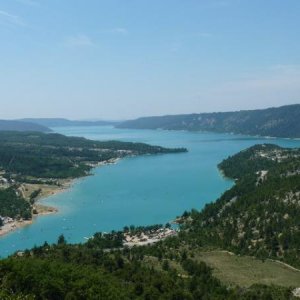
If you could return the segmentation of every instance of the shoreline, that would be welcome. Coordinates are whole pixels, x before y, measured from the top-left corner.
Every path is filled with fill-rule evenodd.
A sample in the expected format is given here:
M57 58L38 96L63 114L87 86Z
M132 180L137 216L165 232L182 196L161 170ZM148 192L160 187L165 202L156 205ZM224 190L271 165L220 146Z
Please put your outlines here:
M217 134L234 135L242 137L262 139L276 139L293 140L300 141L300 137L288 137L272 136L256 135L252 135L239 133L224 131L203 130L198 130L178 129L174 129L154 128L143 128L123 127L118 127L114 126L114 128L121 129L141 130L146 130L163 131L178 132L197 133L213 133Z
M30 220L18 221L14 221L6 224L1 227L0 234L0 238L1 238L16 230L27 226L32 224L33 220L33 218Z
M38 187L42 189L41 194L37 199L33 207L31 208L37 212L32 214L32 218L29 220L14 220L11 222L4 224L0 229L0 238L4 237L13 232L17 230L30 225L33 224L36 218L47 215L54 214L58 212L57 208L45 205L40 203L50 197L66 191L71 187L75 179L64 180L65 182L60 186L38 185ZM25 185L26 188L30 185ZM34 186L33 184L29 186Z
M23 187L28 193L39 188L41 189L41 193L37 198L35 203L32 207L33 210L36 210L37 213L33 214L31 220L14 220L11 222L4 224L0 229L0 239L17 230L33 224L36 218L52 214L58 213L59 210L55 207L50 206L42 204L42 202L50 197L63 193L71 189L74 184L79 180L87 176L93 176L93 173L90 173L85 176L74 178L70 178L58 180L60 185L34 184L23 184ZM93 165L92 170L102 166L115 164L122 158L117 158L104 161Z

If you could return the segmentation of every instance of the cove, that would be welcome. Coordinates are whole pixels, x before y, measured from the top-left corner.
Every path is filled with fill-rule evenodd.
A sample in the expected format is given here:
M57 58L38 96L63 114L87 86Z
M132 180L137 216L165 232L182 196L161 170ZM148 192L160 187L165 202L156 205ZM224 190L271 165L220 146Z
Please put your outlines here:
M0 256L4 257L18 250L23 250L46 242L51 243L56 242L59 235L64 234L69 243L83 242L97 231L108 231L121 229L126 225L145 225L168 222L185 211L193 208L200 209L207 203L215 200L226 190L232 186L233 182L221 176L217 168L217 164L228 156L257 143L272 143L287 147L300 147L300 140L251 137L236 135L199 132L118 129L108 126L99 126L95 127L69 127L53 128L54 131L71 136L82 136L90 139L101 140L113 140L141 142L169 147L188 147L189 153L132 157L121 160L116 164L99 167L93 170L94 175L78 179L69 190L43 200L44 204L54 206L60 211L56 214L38 217L32 225L25 227L0 238Z

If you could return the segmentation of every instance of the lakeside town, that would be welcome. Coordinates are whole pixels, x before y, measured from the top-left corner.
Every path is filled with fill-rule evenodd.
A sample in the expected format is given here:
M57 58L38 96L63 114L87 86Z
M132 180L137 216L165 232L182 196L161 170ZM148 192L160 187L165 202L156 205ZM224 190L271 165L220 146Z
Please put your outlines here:
M160 241L168 237L175 236L177 235L178 231L167 226L166 227L154 228L148 228L146 227L140 231L136 232L137 233L125 232L124 235L123 246L131 247L136 246L140 246L152 244Z

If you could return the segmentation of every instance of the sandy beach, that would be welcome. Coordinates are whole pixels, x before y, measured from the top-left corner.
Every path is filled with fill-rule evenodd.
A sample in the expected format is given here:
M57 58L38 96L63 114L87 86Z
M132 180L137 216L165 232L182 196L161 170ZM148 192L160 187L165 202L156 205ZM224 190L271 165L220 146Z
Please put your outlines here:
M29 225L32 224L33 220L26 220L22 221L15 221L8 223L4 225L0 228L0 236L3 236L9 233L18 229Z
M11 222L4 224L0 229L0 237L4 236L16 230L21 228L32 224L36 218L42 216L57 213L58 209L54 207L47 206L42 204L43 200L45 200L49 197L61 193L65 192L72 187L75 182L82 177L78 178L66 179L57 179L58 185L40 184L31 184L25 183L21 184L21 190L24 198L29 199L30 195L35 191L40 189L41 191L37 197L32 209L37 213L33 213L31 220L14 220ZM93 165L93 168L111 164L116 164L121 158L115 158L107 161L96 163L98 164Z
M41 202L51 196L64 192L70 188L75 180L76 179L65 179L59 181L59 185L35 184L22 184L23 195L26 199L35 190L42 189L39 195L37 198L36 202L33 206L33 211L37 212L32 214L32 220L14 220L11 222L4 224L0 229L0 237L26 226L31 225L37 217L38 217L55 213L59 211L54 207L52 207L41 204Z

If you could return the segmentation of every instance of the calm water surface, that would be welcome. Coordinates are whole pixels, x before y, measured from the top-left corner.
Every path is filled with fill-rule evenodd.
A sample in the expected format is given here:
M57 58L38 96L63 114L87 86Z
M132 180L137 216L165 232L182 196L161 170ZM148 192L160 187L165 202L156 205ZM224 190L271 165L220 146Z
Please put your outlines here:
M58 236L63 233L69 242L84 242L86 237L90 236L97 231L106 231L122 229L126 225L144 225L158 223L166 223L190 208L201 209L204 205L216 199L223 192L232 186L232 182L223 178L218 171L217 164L223 159L245 148L258 143L275 143L282 146L293 147L300 147L300 140L271 139L257 138L225 134L180 132L145 130L130 130L99 126L100 127L61 127L53 130L66 135L79 136L97 140L113 140L143 142L170 147L188 147L189 153L145 156L123 159L116 164L96 168L91 176L77 180L73 187L65 192L43 200L44 204L57 207L60 211L56 214L39 217L35 220L34 224L18 230L0 239L0 256L4 257L18 250L29 248L47 242L51 243L56 241Z

